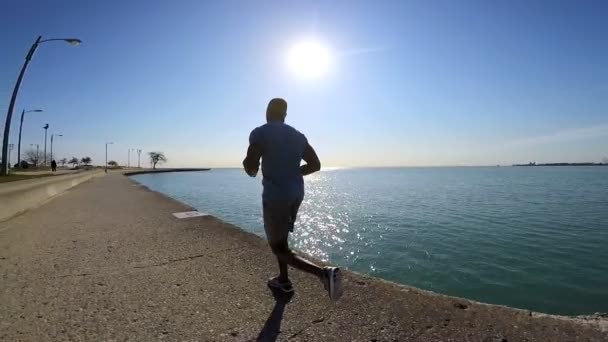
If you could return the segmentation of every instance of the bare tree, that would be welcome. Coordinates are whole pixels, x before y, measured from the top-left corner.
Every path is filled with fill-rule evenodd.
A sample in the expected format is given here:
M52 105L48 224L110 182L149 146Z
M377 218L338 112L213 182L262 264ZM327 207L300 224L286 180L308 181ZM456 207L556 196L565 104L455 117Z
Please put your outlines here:
M73 167L77 166L79 163L79 161L77 157L72 157L68 162L68 164L72 164Z
M81 162L85 165L89 165L92 161L92 159L90 157L86 156L81 159Z
M25 158L23 158L23 159L36 166L38 166L41 156L40 152L39 154L35 149L27 149L24 154Z
M163 152L149 152L150 161L153 166L153 169L155 169L157 164L159 163L163 163L167 161L167 159Z

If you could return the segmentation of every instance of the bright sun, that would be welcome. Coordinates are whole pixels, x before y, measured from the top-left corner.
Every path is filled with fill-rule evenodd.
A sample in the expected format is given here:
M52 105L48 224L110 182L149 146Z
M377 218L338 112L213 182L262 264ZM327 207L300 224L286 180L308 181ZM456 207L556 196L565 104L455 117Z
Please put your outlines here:
M304 41L293 46L290 50L288 56L288 65L290 68L298 77L310 79L318 78L322 76L327 72L330 62L330 54L327 48L318 42L314 41Z

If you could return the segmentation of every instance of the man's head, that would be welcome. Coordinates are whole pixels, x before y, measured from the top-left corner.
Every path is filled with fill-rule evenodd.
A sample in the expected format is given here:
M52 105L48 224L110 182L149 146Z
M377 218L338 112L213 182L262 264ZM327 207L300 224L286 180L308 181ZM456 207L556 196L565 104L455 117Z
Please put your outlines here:
M287 114L287 103L284 99L280 98L274 98L269 102L267 107L266 114L267 122L284 122L285 118Z

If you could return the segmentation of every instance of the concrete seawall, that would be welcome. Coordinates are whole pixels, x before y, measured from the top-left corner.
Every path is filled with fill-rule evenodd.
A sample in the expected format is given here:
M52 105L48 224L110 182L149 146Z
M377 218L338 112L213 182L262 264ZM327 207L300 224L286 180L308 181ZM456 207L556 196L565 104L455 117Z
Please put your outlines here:
M146 169L133 171L127 170L123 171L123 175L130 176L144 174L164 173L173 172L190 172L207 171L211 170L208 168L175 168L171 169Z
M66 175L62 175L29 180L19 181L2 184L0 187L0 221L8 220L11 217L43 203L53 197L73 187L94 177L104 176L104 172L95 170Z
M0 341L309 341L568 341L608 341L608 333L602 320L589 320L547 315L440 295L345 271L345 296L336 304L330 303L318 280L296 271L290 273L296 292L293 298L274 297L266 287L266 279L276 273L276 262L264 240L211 216L177 219L173 213L193 210L189 206L132 182L116 172L78 186L52 201L0 224Z

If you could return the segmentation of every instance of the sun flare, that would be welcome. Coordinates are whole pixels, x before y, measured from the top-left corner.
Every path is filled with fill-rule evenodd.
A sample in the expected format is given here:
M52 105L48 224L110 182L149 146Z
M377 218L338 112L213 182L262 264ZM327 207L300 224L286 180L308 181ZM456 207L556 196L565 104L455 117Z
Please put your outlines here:
M303 41L293 46L290 50L288 56L288 66L298 77L308 79L314 79L323 76L328 70L330 63L330 54L328 49L323 45L316 41Z

